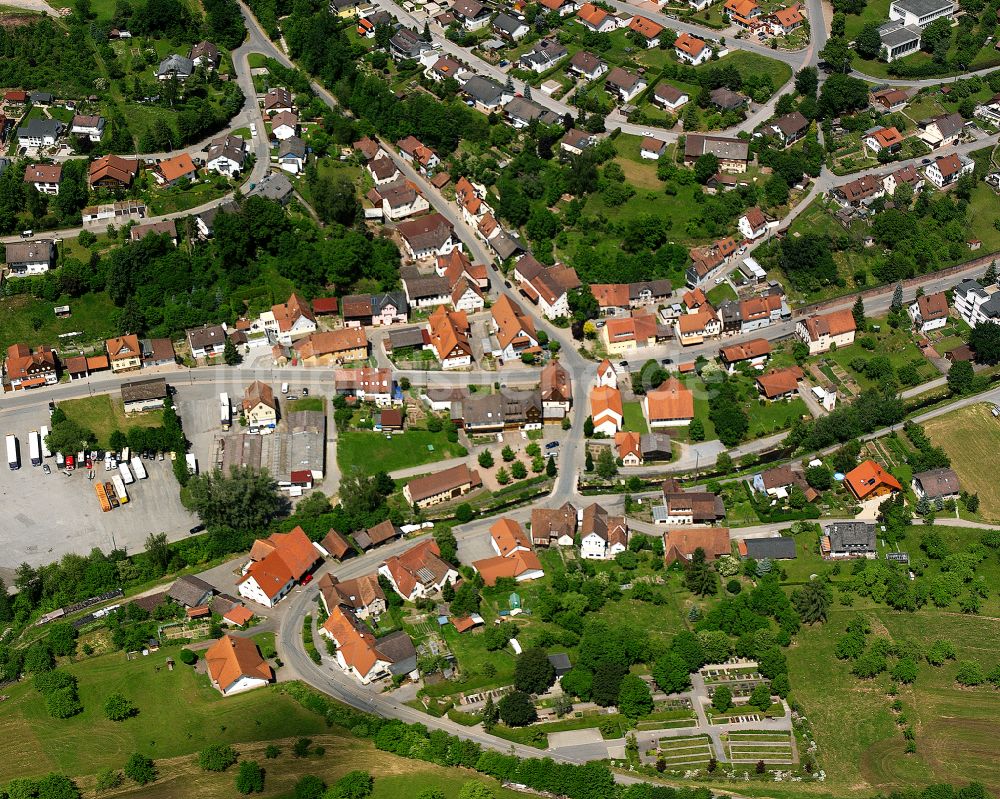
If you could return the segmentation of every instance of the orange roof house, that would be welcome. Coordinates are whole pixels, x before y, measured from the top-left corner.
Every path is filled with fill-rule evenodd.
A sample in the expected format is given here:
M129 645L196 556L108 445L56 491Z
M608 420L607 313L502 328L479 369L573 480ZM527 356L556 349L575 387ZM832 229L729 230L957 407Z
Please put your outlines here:
M588 2L581 6L577 14L577 20L590 29L597 31L601 30L604 24L608 19L609 15L607 12L593 4Z
M789 8L778 9L774 12L773 16L778 25L787 30L791 30L800 26L804 20L803 16L797 3Z
M641 446L641 438L640 434L636 432L623 431L615 434L615 443L618 452L618 456L622 461L624 466L635 466L642 465L643 461Z
M523 528L518 522L508 518L501 518L492 525L490 529L491 543L494 550L500 557L509 557L519 551L529 551L531 547L531 542Z
M351 611L338 605L332 608L329 615L322 625L322 631L334 640L337 646L337 659L343 669L353 672L366 685L377 672L384 671L388 665L388 661L384 660L378 649L375 636ZM382 667L376 670L381 659Z
M880 465L872 460L867 460L848 473L845 478L845 482L852 493L859 501L890 494L894 491L901 491L902 487L898 481Z
M172 185L184 178L194 177L196 173L196 168L189 154L183 152L177 156L162 160L152 172L159 182Z
M401 555L388 558L379 568L379 573L387 578L400 596L409 601L435 594L447 583L456 583L459 578L458 572L440 557L440 550L434 539L428 539L414 546Z
M759 391L766 399L773 400L797 392L799 383L804 377L804 371L797 365L780 369L775 369L758 376L756 380Z
M544 573L542 565L536 553L532 551L518 551L509 557L498 556L473 562L472 566L482 577L486 586L494 586L499 578L512 578L518 582L543 577Z
M428 318L426 327L432 349L444 368L469 365L472 358L472 349L469 337L471 328L465 311L450 311L443 305L439 305Z
M643 16L635 15L629 23L629 29L636 32L648 40L656 40L660 35L664 29L662 26Z
M903 137L895 127L884 128L884 127L874 131L865 137L867 142L872 139L877 146L876 149L894 149L901 145Z
M687 425L694 417L694 400L692 391L687 388L675 377L671 377L657 388L647 393L643 399L643 405L650 427Z
M273 671L261 656L256 644L249 638L241 638L225 635L205 651L206 666L213 685L225 696L237 693L267 684L274 678Z
M677 561L690 561L696 549L702 549L708 562L731 553L729 529L722 527L701 527L679 526L664 534L664 558L667 566Z
M619 431L623 420L623 406L621 394L617 389L609 386L598 386L593 389L590 396L591 414L595 432L602 432L610 436Z
M313 567L320 558L319 553L301 528L297 526L288 533L274 533L268 539L256 539L250 551L251 562L238 582L238 592L245 598L270 608L285 595L296 581L300 581Z
M674 42L674 48L692 59L696 59L700 56L706 45L705 41L686 32L682 32Z
M308 573L320 558L319 554L300 525L287 533L274 533L266 539L257 539L254 543L250 553L253 560L261 560L274 552L278 552L288 567L294 579L299 580Z

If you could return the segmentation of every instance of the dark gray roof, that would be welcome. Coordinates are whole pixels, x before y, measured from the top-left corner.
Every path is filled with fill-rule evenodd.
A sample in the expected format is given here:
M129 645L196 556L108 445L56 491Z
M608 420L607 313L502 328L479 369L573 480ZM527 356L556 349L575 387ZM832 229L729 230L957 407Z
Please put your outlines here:
M835 552L866 551L874 551L876 544L875 525L863 522L852 521L832 523L826 528L830 541L831 550Z
M640 449L644 459L655 459L657 455L662 455L669 459L672 453L672 447L670 435L658 434L642 434L640 438Z
M131 402L155 399L164 399L167 395L167 385L164 378L155 378L146 380L123 383L120 389L123 402Z
M406 312L408 308L408 304L406 298L405 293L401 291L391 291L371 296L372 315L380 313L386 307L390 305L394 306L397 310Z
M5 260L6 264L23 263L32 263L45 262L52 263L55 253L53 240L48 239L40 239L36 240L11 242L5 245Z
M394 350L411 347L422 347L423 343L423 330L419 327L408 327L404 328L390 330L389 337L391 345Z
M161 61L156 74L161 75L173 73L179 76L189 76L193 74L194 70L194 65L192 60L178 54L171 54Z
M475 75L466 82L462 89L463 93L475 101L487 106L498 105L501 101L504 89L502 85L492 79L479 75Z
M790 537L779 537L775 538L746 539L747 556L759 560L765 558L772 560L781 559L794 559L796 555L795 540Z
M557 677L561 676L567 672L572 668L572 664L567 654L565 653L556 653L548 655L548 662L554 667Z
M65 126L59 120L51 119L41 119L35 118L29 120L18 128L18 138L34 138L57 137L61 134Z
M215 593L215 588L205 581L195 575L186 575L177 579L168 591L166 596L188 607L194 607L199 605Z
M501 259L506 259L520 251L525 251L524 247L520 241L505 232L501 232L487 241L493 250L499 255Z
M632 283L628 284L629 296L630 299L638 299L643 293L648 291L654 297L670 295L672 288L671 281L664 279L660 280L647 281Z
M913 479L919 482L926 496L932 499L960 494L960 485L958 476L955 471L949 468L939 468L914 474Z
M890 21L882 24L879 28L879 32L881 43L888 48L891 49L920 39L921 35L920 29L913 26L903 26L899 21Z
M296 135L284 140L280 143L278 152L279 158L288 155L293 155L304 159L306 152L306 147L304 141Z
M493 20L493 27L506 33L512 36L520 27L527 27L524 22L514 18L507 14L503 13L499 13Z
M462 400L462 418L466 427L476 427L502 425L504 417L504 399L498 394L481 395L476 393Z
M293 187L291 183L283 173L276 172L266 175L253 189L248 192L247 196L259 196L269 199L284 202L293 192Z
M227 200L218 205L212 207L199 214L198 217L211 233L216 216L220 213L239 213L239 206L233 200Z
M964 121L959 113L952 113L933 118L927 124L935 124L943 137L947 138L958 134L962 129L964 125Z
M411 300L431 298L450 294L450 286L446 278L434 274L432 275L417 275L404 278L407 294Z
M412 641L405 631L398 630L376 640L376 647L381 655L390 662L390 671L395 675L408 673L416 668L416 651Z
M544 124L556 124L561 120L558 115L532 100L522 97L514 97L503 109L508 116L527 122L537 119Z
M950 0L894 0L894 4L896 8L902 11L908 12L918 17L923 17L945 9L953 9L954 3Z

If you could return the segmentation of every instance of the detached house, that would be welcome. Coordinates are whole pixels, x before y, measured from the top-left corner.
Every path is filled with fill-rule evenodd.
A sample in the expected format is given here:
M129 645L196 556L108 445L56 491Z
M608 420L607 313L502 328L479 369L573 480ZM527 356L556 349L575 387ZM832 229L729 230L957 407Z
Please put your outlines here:
M131 186L139 170L139 160L122 158L116 155L108 155L95 159L89 166L89 184L92 189L104 188L109 189L124 189Z
M637 311L629 316L609 319L600 331L600 338L609 355L621 355L635 350L642 347L652 346L656 343L659 329L655 315L650 313L641 313Z
M720 352L720 359L730 374L734 373L738 365L745 363L755 369L762 370L771 353L772 349L768 339L759 338L722 348Z
M767 229L767 219L759 207L754 206L748 209L740 218L738 222L738 228L741 234L748 240L753 240L765 234Z
M18 277L42 274L55 266L56 254L54 242L49 239L34 240L13 242L5 245L5 261L10 277Z
M549 320L568 317L570 312L568 300L568 292L579 287L581 284L575 270L561 263L540 270L521 284L521 289L530 299L536 303L543 316Z
M533 508L531 512L531 527L530 532L533 545L547 547L555 545L560 546L573 546L578 522L577 511L572 504L566 503L558 508Z
M62 166L58 164L31 164L26 167L24 178L24 182L31 185L40 193L51 195L58 195L62 172Z
M517 360L525 353L536 354L540 351L537 334L532 320L523 311L519 305L509 298L506 294L502 294L491 309L493 331L498 343L496 356L506 361Z
M706 560L710 562L732 553L728 527L700 527L676 526L664 534L664 559L667 566L677 562L691 561L697 549L702 549Z
M481 29L490 23L491 10L477 0L456 0L452 6L451 12L466 30L473 31Z
M962 132L965 122L958 112L935 117L921 124L921 131L916 135L933 149L949 146L957 142Z
M855 339L856 324L851 310L845 309L821 315L812 315L798 322L796 328L796 334L802 341L808 345L810 354L815 354L828 351L835 343L839 348L853 343Z
M687 93L667 83L662 82L657 84L649 98L652 104L672 113L675 113L691 99Z
M780 369L774 369L756 377L756 383L760 394L766 399L772 401L794 396L798 394L799 383L804 379L804 372L799 366L791 366Z
M381 198L382 214L385 219L394 221L421 213L429 209L430 205L428 201L411 181L400 177L392 182L381 186L376 191Z
M330 613L338 606L349 609L360 619L376 618L386 611L387 607L386 597L376 574L370 574L347 580L340 580L330 572L320 578L317 583L326 612Z
M204 325L204 326L186 331L186 335L193 359L209 357L223 354L227 334L226 328L220 325Z
M954 298L955 308L962 320L974 327L983 322L1000 322L1000 293L995 285L985 288L976 281L965 279L958 284L954 291Z
M874 524L856 521L831 523L824 528L825 534L821 540L821 551L824 558L831 558L835 559L861 557L873 560L876 556L876 530Z
M221 59L221 55L218 47L211 42L207 41L202 41L192 46L190 50L188 56L196 67L201 66L205 67L208 72L218 68Z
M644 41L647 48L652 48L660 45L660 37L664 29L661 25L645 17L636 14L629 23L628 28L635 33Z
M274 679L274 672L262 657L256 644L249 638L225 635L210 646L204 653L206 668L212 685L225 697L266 685Z
M193 179L198 172L190 156L186 153L181 153L180 155L162 160L152 170L153 178L161 185L173 186L185 179Z
M269 434L275 430L277 422L277 404L271 386L260 381L253 381L245 390L241 406L250 433Z
M890 153L896 153L901 149L903 140L902 134L894 127L879 127L871 130L864 134L863 141L864 146L873 153L878 153L884 150Z
M568 51L566 47L554 39L541 39L527 52L520 56L519 63L521 68L540 74L552 69L556 64L568 55Z
M799 111L795 111L779 117L770 124L769 129L778 136L786 147L800 140L809 131L810 123Z
M168 56L161 61L155 73L156 78L161 81L172 80L183 81L190 77L195 72L195 66L192 60L188 58L175 53Z
M549 10L558 12L560 17L565 17L577 11L579 6L576 0L540 0L540 5Z
M497 34L511 42L516 42L523 38L530 32L529 26L522 20L509 15L505 13L499 13L494 18L492 24L493 29Z
M596 502L581 510L579 529L581 543L580 548L580 557L587 559L609 560L627 549L629 534L627 520L624 516L610 516L607 510Z
M605 62L593 54L584 50L580 50L575 53L570 60L567 70L567 72L578 75L588 80L595 80L608 71L608 67Z
M879 464L872 460L867 460L846 474L844 482L858 501L864 501L876 497L885 496L903 489L894 476L889 473Z
M610 71L605 79L605 87L608 92L617 98L620 103L629 103L646 88L647 83L644 78L619 67L616 67Z
M330 638L336 648L335 658L339 667L364 685L393 676L398 677L416 672L416 651L410 638L404 631L399 630L377 639L370 629L349 609L342 606L336 606L321 626L320 633Z
M669 478L662 484L662 505L653 507L653 515L654 523L674 526L705 525L712 525L725 517L725 508L722 498L710 492L704 491L686 491L676 478Z
M748 142L738 139L712 135L691 133L686 136L685 145L684 162L686 166L693 166L699 157L707 153L712 153L718 158L720 170L728 172L745 173L750 158Z
M105 121L103 117L99 116L74 115L71 122L70 134L75 136L87 138L91 142L99 142L103 134L105 126Z
M65 128L63 123L55 119L45 119L33 118L22 124L18 129L17 133L18 145L28 149L37 149L43 147L53 146L57 143Z
M269 115L284 112L293 112L295 109L291 92L287 89L283 87L276 87L271 89L265 94L263 106L264 112Z
M270 119L271 129L271 134L275 140L280 142L291 138L298 135L299 131L299 119L296 113L288 111L282 111L272 115Z
M916 329L923 333L943 327L947 323L949 308L946 294L942 291L933 294L919 296L908 308L908 313Z
M368 357L368 342L364 330L356 327L352 328L345 327L337 330L329 331L316 331L297 341L293 345L304 366L325 366L362 361Z
M428 539L414 546L399 556L390 557L379 566L378 572L388 580L396 592L407 602L436 595L447 583L455 584L459 578L457 570L441 559L439 547L433 539Z
M712 49L706 44L705 40L683 31L674 42L674 51L676 56L681 63L697 66L710 60L712 55Z
M396 395L392 370L388 368L379 368L363 367L352 369L337 369L334 373L334 390L336 394L343 396L352 396L363 402L371 402L380 407L387 407L402 399Z
M236 176L242 171L247 155L247 142L240 137L226 134L211 141L207 154L205 168L218 174L230 176Z
M621 395L618 389L605 386L599 386L592 389L590 397L591 417L595 433L602 433L610 437L615 435L622 428L623 420L623 405Z
M938 468L917 473L913 475L911 486L918 499L927 499L931 501L942 501L959 497L961 490L958 475L952 468Z
M404 159L418 167L420 172L425 175L439 164L440 160L435 152L421 143L417 138L409 136L397 142L400 154Z
M958 181L961 176L973 174L975 165L972 159L956 154L951 154L946 156L939 157L925 168L924 172L928 180L939 189L949 186Z
M577 22L592 32L604 33L610 32L616 29L617 23L614 17L606 11L589 2L583 4L580 8L577 14Z

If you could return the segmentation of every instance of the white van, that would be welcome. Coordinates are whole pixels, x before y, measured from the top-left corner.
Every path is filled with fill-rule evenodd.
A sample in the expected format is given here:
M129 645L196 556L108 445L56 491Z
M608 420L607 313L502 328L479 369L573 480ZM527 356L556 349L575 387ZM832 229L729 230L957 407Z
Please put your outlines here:
M289 384L286 382L281 384L281 393L284 395L288 394L289 388Z

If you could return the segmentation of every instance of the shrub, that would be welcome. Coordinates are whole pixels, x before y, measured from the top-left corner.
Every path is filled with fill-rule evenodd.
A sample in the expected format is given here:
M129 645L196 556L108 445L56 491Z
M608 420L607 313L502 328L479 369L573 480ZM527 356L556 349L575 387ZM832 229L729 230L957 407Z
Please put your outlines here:
M114 693L107 698L104 705L104 712L107 718L112 721L122 721L137 714L138 710L129 700L120 693Z
M201 768L207 771L218 772L223 772L237 761L237 753L231 746L220 744L211 744L200 752L199 757L199 764Z
M982 684L986 678L982 668L978 662L972 661L965 661L960 664L956 676L956 681L960 684L966 686L977 686Z
M235 784L237 791L242 794L259 793L263 791L264 781L264 776L263 771L260 766L256 761L242 761L239 766L239 770L236 777Z
M367 772L360 770L356 770L343 775L332 787L330 792L339 799L364 799L370 795L374 786L373 777Z
M131 755L124 766L124 774L139 785L145 785L155 780L157 776L156 768L152 759L140 753L136 752Z
M180 660L187 665L193 665L197 662L198 658L196 653L187 649L182 649L180 655Z
M293 795L294 799L320 799L326 787L322 779L314 775L304 775L295 785Z

